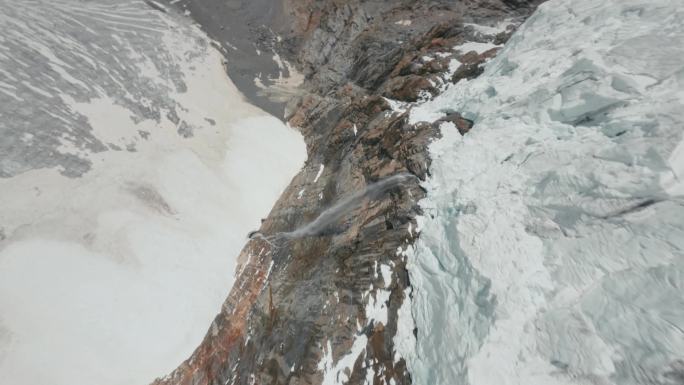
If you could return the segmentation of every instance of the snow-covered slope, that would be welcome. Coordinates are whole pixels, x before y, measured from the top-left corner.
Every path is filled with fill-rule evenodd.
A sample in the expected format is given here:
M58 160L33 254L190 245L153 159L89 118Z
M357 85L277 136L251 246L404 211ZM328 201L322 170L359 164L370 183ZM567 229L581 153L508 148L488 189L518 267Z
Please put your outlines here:
M684 123L684 9L678 0L627 0L623 1L553 0L543 5L518 31L481 77L454 85L439 97L412 110L412 121L432 121L454 110L475 121L474 129L462 138L451 124L442 125L443 138L432 143L432 178L425 184L429 198L421 202L426 214L419 220L421 238L408 254L413 292L412 312L417 328L417 345L402 343L416 384L542 384L682 384L684 380L684 145L681 140Z
M301 135L247 103L225 75L221 57L206 36L182 17L153 10L141 0L96 0L14 1L0 0L0 385L127 385L148 383L173 369L197 347L232 287L235 263L249 231L256 228L307 156Z

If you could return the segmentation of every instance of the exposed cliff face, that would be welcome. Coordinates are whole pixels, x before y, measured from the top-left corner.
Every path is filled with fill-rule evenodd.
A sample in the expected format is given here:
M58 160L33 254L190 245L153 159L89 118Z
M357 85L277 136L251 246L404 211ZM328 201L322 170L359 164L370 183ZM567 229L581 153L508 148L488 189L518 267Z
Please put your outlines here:
M438 134L437 123L408 124L407 103L437 95L445 83L479 75L481 63L493 56L515 26L528 16L539 1L416 2L412 1L360 2L286 0L279 15L272 15L270 30L283 38L271 40L280 54L296 64L305 77L301 96L289 101L287 120L303 132L310 156L306 166L294 179L242 252L235 286L198 350L174 372L154 384L410 384L411 378L403 358L394 353L399 311L410 285L402 251L415 240L415 217L421 212L417 203L425 194L418 182L429 174L428 142ZM451 110L441 120L452 121L461 133L467 132L473 123ZM509 28L483 28L509 22Z

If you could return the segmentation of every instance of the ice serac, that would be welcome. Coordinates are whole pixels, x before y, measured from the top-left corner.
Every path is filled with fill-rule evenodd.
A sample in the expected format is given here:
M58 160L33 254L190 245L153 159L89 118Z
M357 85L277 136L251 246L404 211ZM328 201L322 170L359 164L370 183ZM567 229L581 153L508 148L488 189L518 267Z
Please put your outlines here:
M457 112L475 124L463 138L449 122L441 125L442 138L430 145L432 175L424 184L428 195L420 204L425 214L419 218L420 236L410 253L408 269L414 290L412 311L418 331L414 354L411 345L405 349L415 384L665 384L684 383L684 204L682 192L684 101L684 10L679 1L625 1L553 0L539 7L477 79L462 81L411 112L411 121L433 121L448 112Z
M411 384L411 375L395 346L411 344L413 328L407 302L409 281L405 265L405 250L417 236L415 217L421 212L417 202L425 195L418 180L426 178L430 162L426 146L438 132L438 123L409 124L409 103L427 101L452 83L480 75L483 63L491 59L538 2L482 1L385 1L379 2L286 0L282 9L285 28L271 27L276 36L271 47L284 60L294 64L306 78L298 97L287 106L289 124L300 129L307 143L309 159L241 253L236 283L201 345L177 370L158 380L156 384L206 385L249 384ZM464 116L451 114L435 119L451 122L465 133L472 123ZM259 44L261 55L274 55ZM249 8L250 2L231 2ZM410 334L400 339L400 329Z

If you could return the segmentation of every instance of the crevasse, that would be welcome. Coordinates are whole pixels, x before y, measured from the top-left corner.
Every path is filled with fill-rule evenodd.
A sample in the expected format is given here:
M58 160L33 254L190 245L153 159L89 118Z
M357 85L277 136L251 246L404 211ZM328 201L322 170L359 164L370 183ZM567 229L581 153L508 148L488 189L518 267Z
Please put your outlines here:
M425 215L419 218L420 239L407 253L413 289L411 311L418 335L414 342L409 327L398 345L408 360L415 384L621 384L682 384L684 378L684 145L681 141L684 115L684 9L679 1L655 0L597 1L589 0L552 0L541 6L516 33L481 77L454 85L438 97L411 110L411 121L432 121L454 110L475 121L474 129L462 138L451 124L441 125L443 137L431 144L431 178L424 184L429 196L421 202ZM402 308L402 323L410 322Z

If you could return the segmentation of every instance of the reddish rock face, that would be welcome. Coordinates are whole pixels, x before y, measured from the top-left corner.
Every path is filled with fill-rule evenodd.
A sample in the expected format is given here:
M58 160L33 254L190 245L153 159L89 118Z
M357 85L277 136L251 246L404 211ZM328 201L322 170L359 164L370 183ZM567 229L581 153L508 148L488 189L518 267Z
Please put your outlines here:
M408 113L392 111L386 98L409 102L434 96L449 77L447 73L452 57L467 66L459 75L461 79L476 76L482 64L497 51L460 55L451 49L462 42L484 39L461 22L493 23L505 19L523 20L538 2L522 2L513 6L504 1L440 2L393 1L368 2L285 0L274 30L284 37L277 48L307 76L302 96L289 103L289 124L299 127L307 143L309 159L303 170L295 177L260 228L247 243L240 256L236 283L203 341L192 356L169 375L156 381L154 385L299 384L320 384L324 377L319 365L323 357L331 354L333 362L348 354L355 340L363 337L366 345L344 374L348 384L364 384L370 372L375 385L412 383L404 359L396 355L393 339L397 331L397 312L406 298L409 284L405 258L396 251L407 247L415 241L415 216L421 212L417 203L425 194L418 182L428 175L430 163L426 145L439 134L439 122L452 122L463 135L473 127L473 122L453 112L436 122L408 125ZM370 319L365 309L383 295L387 300L377 304L388 316L380 320Z
M450 113L436 121L435 124L439 126L440 123L444 122L448 122L453 123L460 133L464 135L473 127L474 123L472 120L467 119L463 117L458 113Z
M451 78L451 83L457 83L461 80L474 78L480 75L484 70L484 63L496 55L500 48L493 48L480 54L475 51L471 51L460 57L459 61L462 63L453 74Z
M387 81L383 95L389 98L402 101L410 102L414 102L418 100L420 96L426 92L433 97L438 92L430 80L425 77L417 75L409 75L407 76L393 78Z

